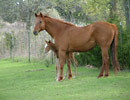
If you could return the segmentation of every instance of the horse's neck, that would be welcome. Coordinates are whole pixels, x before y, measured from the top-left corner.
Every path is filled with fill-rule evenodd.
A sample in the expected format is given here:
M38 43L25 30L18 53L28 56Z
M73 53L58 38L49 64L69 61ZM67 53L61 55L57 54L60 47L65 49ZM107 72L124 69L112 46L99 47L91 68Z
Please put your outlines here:
M56 24L57 23L52 22L49 18L46 18L45 23L45 29L51 36L53 39L58 33L57 32L58 28Z
M65 27L66 29L68 25L68 28L71 24L69 25L70 24L65 24L64 22L51 18L46 18L45 21L45 27L46 25L45 29L51 36L52 38L56 38L54 37L58 36L59 32L60 34L62 30L63 32L63 28L65 31Z

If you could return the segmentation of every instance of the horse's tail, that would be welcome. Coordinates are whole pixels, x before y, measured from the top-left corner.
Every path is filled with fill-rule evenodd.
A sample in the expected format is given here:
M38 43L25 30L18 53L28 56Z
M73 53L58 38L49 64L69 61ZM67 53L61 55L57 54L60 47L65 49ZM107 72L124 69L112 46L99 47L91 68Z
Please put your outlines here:
M117 69L119 72L120 70L120 66L118 62L117 55L117 46L118 34L118 30L115 24L112 24L112 28L113 26L115 33L114 31L114 36L113 40L111 44L111 52L112 60L112 64L114 68L114 73L116 74Z

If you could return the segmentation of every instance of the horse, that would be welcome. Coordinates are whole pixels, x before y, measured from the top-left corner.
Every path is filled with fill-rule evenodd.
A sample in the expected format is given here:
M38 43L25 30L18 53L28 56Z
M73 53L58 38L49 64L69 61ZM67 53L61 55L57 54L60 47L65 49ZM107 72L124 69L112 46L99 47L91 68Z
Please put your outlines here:
M54 43L53 43L50 40L49 41L45 41L46 42L45 53L49 52L50 50L52 50L56 56L56 61L57 63L56 63L56 75L58 77L58 73L59 71L58 70L59 68L58 67L59 67L58 62L59 62L59 56L58 56L58 51ZM73 61L75 68L74 71L75 72L74 74L74 79L76 77L76 69L77 69L77 65L78 65L78 63L77 60L75 59L75 57L74 57L74 53L69 53L70 60L72 58L72 61ZM67 77L67 73L70 72L69 75L68 79L71 79L72 78L72 72L68 62L68 59L67 59L67 65L68 65L68 67L64 78L66 78ZM67 57L68 58L68 57Z
M43 15L40 11L40 14L36 14L35 12L35 18L36 16L34 29L33 31L34 35L38 35L39 32L43 30L46 30L50 36L54 39L56 47L57 47L58 51L59 58L60 74L57 80L59 81L63 80L63 69L66 56L66 52L70 53L73 52L86 52L90 50L96 46L97 44L101 48L102 62L101 70L97 78L103 77L108 77L109 75L109 56L108 51L111 46L112 64L114 67L114 72L116 75L117 70L121 69L120 68L117 57L117 46L118 34L118 30L115 24L107 23L109 22L98 21L86 26L79 27L74 25L74 24L57 19L49 17L48 15ZM104 69L105 71L105 76L104 73Z

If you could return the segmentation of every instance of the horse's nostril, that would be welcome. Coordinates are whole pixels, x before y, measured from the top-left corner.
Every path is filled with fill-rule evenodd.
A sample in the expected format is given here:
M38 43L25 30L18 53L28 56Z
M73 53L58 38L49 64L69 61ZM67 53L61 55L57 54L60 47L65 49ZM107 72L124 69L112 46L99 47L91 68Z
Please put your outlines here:
M37 31L32 32L35 34L33 35L37 35Z

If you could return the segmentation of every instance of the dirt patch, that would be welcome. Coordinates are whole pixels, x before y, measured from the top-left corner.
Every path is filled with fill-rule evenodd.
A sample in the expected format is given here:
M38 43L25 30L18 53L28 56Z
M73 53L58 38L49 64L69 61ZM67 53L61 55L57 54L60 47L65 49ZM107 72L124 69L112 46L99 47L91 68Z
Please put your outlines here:
M94 68L94 66L90 65L86 65L85 68Z

